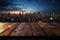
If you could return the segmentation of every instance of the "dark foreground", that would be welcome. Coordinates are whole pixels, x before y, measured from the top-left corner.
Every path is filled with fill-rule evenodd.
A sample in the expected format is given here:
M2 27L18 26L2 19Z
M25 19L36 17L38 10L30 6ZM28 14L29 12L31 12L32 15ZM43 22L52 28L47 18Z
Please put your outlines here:
M38 22L27 22L17 23L19 22L11 23L10 22L8 23L9 22L4 23L0 22L0 36L60 36L60 25L57 23L52 23L54 22L50 23Z

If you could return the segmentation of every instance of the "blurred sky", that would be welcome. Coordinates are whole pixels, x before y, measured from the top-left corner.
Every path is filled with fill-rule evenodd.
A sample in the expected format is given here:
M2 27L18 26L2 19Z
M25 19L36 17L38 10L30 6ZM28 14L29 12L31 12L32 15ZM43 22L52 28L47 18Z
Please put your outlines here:
M60 13L60 0L0 0L0 11L9 11L14 10L19 11L17 10L23 11L27 11L28 12L33 11L31 12L35 11L39 11L48 10L46 11L51 10L59 11Z

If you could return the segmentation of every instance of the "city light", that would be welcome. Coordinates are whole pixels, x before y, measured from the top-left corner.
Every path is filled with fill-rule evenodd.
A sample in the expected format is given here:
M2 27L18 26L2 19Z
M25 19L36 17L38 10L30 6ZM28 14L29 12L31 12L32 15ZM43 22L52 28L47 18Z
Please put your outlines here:
M52 16L51 18L50 16L50 20L53 20Z

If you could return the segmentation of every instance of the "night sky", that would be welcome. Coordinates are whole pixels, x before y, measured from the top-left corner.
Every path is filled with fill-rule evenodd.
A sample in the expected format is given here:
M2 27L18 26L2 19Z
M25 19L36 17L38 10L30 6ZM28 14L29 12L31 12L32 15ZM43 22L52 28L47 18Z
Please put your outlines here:
M0 0L0 11L25 11L30 12L31 10L31 12L35 11L39 11L48 10L46 11L50 10L54 10L60 12L60 0Z

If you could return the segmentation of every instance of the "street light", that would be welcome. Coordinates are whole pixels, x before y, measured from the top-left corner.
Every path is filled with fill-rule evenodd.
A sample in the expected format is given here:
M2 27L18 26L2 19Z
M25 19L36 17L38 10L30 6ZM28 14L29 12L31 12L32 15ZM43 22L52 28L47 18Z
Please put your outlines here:
M52 16L51 18L50 16L50 20L53 20Z

